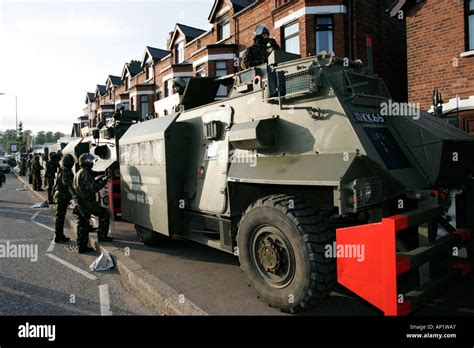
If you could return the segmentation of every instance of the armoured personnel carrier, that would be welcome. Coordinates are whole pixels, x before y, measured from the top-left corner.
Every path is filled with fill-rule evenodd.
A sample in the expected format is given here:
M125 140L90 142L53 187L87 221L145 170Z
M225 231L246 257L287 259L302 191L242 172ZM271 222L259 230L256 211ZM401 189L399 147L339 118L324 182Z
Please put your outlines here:
M223 78L191 78L180 101L182 107L175 107L165 116L131 126L119 141L122 207L123 218L135 224L138 235L148 245L159 245L167 238L178 235L238 256L242 270L261 299L274 307L291 312L298 312L312 307L329 295L337 281L389 315L399 315L412 311L432 290L459 275L466 275L471 269L464 248L472 248L471 231L474 220L468 210L473 208L474 138L427 113L409 109L392 101L384 82L358 61L351 61L323 53L309 58L285 61L283 53L275 52L266 64ZM227 99L215 100L217 90L223 83L231 90ZM456 218L449 220L448 211L456 208Z

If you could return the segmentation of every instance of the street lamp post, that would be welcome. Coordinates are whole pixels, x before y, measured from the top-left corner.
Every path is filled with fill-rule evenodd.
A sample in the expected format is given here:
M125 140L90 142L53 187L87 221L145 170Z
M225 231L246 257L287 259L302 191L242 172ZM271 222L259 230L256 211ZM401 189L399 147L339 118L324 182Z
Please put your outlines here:
M16 126L16 131L18 135L18 114L17 101L17 97L16 95L12 95L15 99L15 110ZM0 93L0 95L7 95L7 96L11 94L4 93Z

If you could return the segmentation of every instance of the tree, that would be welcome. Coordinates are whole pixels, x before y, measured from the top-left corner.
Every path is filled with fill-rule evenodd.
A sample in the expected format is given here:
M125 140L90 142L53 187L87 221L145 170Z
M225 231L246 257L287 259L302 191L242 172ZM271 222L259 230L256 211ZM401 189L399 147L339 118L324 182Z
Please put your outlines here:
M53 136L54 142L56 143L60 138L64 136L64 134L60 132L55 132Z
M37 144L41 145L45 144L46 140L46 135L44 131L39 131L41 132L38 132L35 138L35 139L34 143Z
M45 142L48 143L53 143L54 141L53 136L53 132L49 131L47 133L46 131L45 138Z
M4 132L0 132L0 145L3 147L4 151L9 152L10 150L10 144L16 143L17 141L17 134L16 130L12 129L8 129L10 130L5 130Z

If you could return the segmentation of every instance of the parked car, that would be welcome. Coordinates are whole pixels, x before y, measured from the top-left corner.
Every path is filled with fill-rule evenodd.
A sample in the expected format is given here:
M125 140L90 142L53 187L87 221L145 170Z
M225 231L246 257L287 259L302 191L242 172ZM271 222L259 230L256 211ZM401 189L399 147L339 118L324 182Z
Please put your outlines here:
M0 158L0 167L3 171L5 173L10 173L11 167L8 163L8 159L6 158Z

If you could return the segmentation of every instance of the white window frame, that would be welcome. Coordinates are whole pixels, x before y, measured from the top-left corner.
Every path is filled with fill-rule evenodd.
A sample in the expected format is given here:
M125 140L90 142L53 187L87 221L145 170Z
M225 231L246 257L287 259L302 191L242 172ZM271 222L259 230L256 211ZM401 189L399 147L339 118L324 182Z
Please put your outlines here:
M291 52L289 53L301 54L300 36L299 29L299 23L297 20L296 22L290 23L284 26L282 29L283 38L284 46L285 51L290 52L288 51L287 50L287 40L294 39L295 37L298 38L298 52ZM293 26L297 26L297 28L296 32L286 36L285 31L287 29Z
M227 39L231 37L231 29L230 20L229 18L225 18L218 23L218 41L219 41ZM225 36L224 28L225 28L228 27L228 29L227 36Z
M199 77L206 77L206 73L205 64L201 64L196 67L196 76Z
M215 63L215 76L218 77L226 76L228 72L227 65L227 61L223 60L216 60ZM217 98L224 98L228 96L227 86L221 85L218 90L217 94L216 95ZM225 64L225 73L223 68L218 68L218 63L222 63Z
M184 47L185 49L184 41L180 41L182 42L177 43L176 48L177 62L178 64L184 62Z

